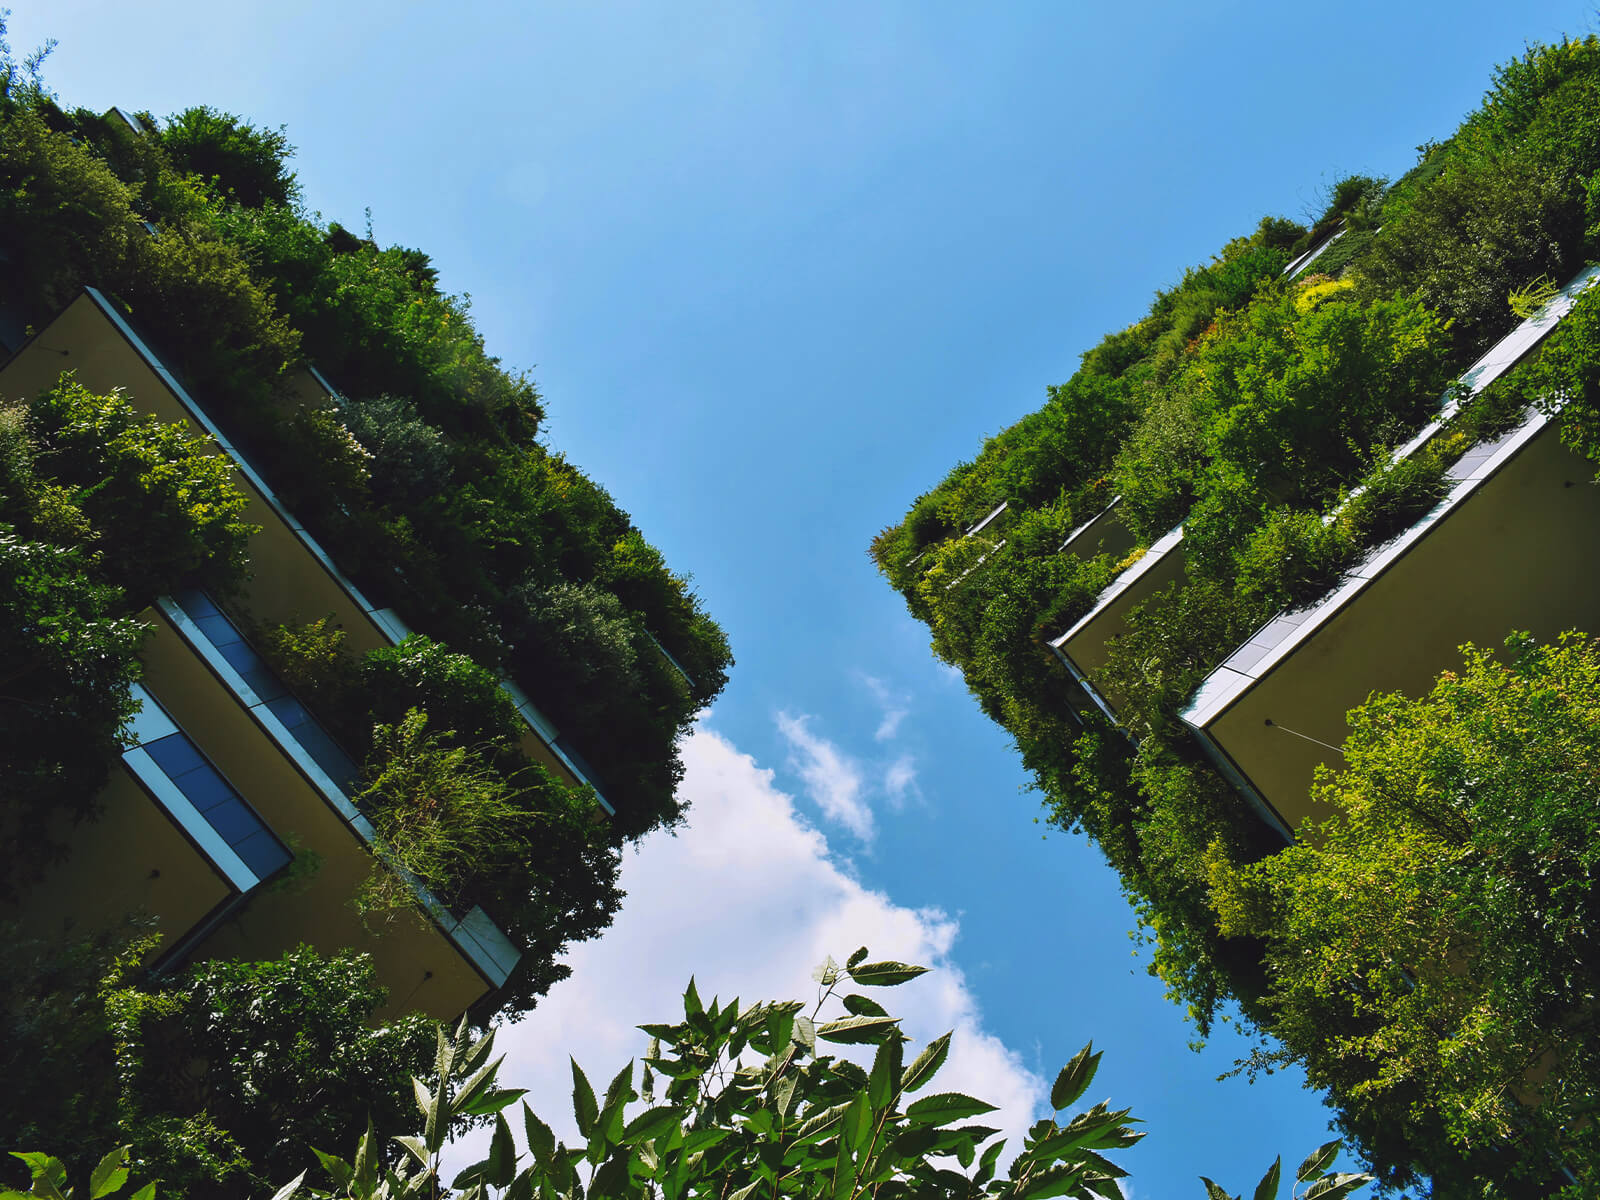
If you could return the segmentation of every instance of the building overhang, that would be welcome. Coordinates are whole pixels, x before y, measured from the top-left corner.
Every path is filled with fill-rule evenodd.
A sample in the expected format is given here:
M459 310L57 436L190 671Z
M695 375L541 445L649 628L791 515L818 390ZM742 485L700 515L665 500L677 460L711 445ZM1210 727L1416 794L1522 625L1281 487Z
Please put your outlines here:
M1183 527L1179 526L1159 539L1121 573L1097 598L1094 607L1065 632L1048 643L1051 649L1089 693L1092 700L1112 718L1125 699L1115 694L1104 694L1090 682L1108 660L1111 640L1127 631L1127 617L1132 610L1184 576Z
M1347 714L1376 691L1424 695L1440 672L1457 662L1460 643L1497 647L1513 629L1528 629L1547 641L1568 628L1593 628L1600 613L1593 577L1594 552L1600 547L1600 490L1588 485L1593 467L1561 444L1557 422L1539 412L1509 433L1468 453L1449 472L1450 490L1434 508L1399 536L1368 554L1330 593L1308 607L1276 616L1205 679L1181 715L1210 755L1238 773L1242 791L1259 798L1291 832L1315 813L1309 795L1318 766L1340 766Z
M1578 496L1546 497L1551 519L1541 522L1537 505L1519 515L1522 546L1505 542L1509 519L1496 523L1492 507L1539 485L1540 471L1565 483L1586 478L1587 468L1561 445L1552 419L1534 413L1509 433L1468 450L1447 472L1448 492L1438 504L1399 536L1368 553L1329 593L1312 604L1277 614L1203 680L1180 715L1218 767L1280 832L1291 833L1311 812L1309 792L1319 765L1339 765L1347 712L1376 690L1420 695L1456 658L1456 646L1469 639L1495 647L1511 629L1539 625L1547 638L1574 624L1589 627L1588 609L1542 593L1565 586L1574 597L1592 593L1592 584L1556 581L1571 574L1569 554L1582 563L1593 556L1598 526L1586 525L1582 501L1594 488L1559 488ZM1539 313L1519 324L1467 370L1435 420L1393 453L1392 462L1411 456L1444 430L1464 399L1478 393L1527 356L1551 332L1600 273L1595 266L1578 273ZM1440 529L1459 530L1484 526L1476 545L1449 531L1430 541ZM1441 590L1435 581L1459 577L1460 595ZM1530 572L1520 590L1506 571ZM1434 595L1432 602L1405 601L1407 593ZM1540 565L1536 547L1556 556ZM1541 599L1549 612L1539 621ZM1560 626L1562 610L1572 619Z

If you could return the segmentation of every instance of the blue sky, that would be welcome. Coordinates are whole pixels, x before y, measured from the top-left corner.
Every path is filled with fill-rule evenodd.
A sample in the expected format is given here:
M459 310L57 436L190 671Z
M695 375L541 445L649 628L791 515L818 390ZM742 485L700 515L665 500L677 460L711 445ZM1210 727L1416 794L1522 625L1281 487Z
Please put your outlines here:
M729 630L738 660L730 686L688 748L691 827L638 848L624 874L632 895L614 933L575 955L575 981L509 1035L523 1086L555 1082L567 1048L605 1072L636 1051L627 1027L660 1018L691 970L725 995L796 992L817 950L922 953L948 969L906 991L920 1037L956 1025L971 1048L951 1069L1020 1123L1045 1080L1089 1037L1107 1053L1095 1090L1135 1109L1152 1136L1125 1156L1135 1196L1198 1195L1201 1172L1243 1191L1278 1152L1297 1157L1324 1136L1326 1113L1294 1076L1215 1082L1246 1047L1224 1031L1199 1055L1186 1048L1192 1033L1130 951L1131 916L1099 854L1079 838L1046 832L1008 739L984 718L865 556L872 535L1074 370L1079 353L1144 313L1152 293L1269 213L1304 217L1342 174L1401 174L1423 140L1446 137L1487 87L1492 66L1534 41L1594 27L1587 3L1245 4L704 3L109 5L60 0L15 6L11 39L19 50L58 37L46 76L67 102L167 113L203 102L288 130L308 204L349 225L430 252L450 290L469 293L491 350L536 377L548 401L550 440L608 487Z

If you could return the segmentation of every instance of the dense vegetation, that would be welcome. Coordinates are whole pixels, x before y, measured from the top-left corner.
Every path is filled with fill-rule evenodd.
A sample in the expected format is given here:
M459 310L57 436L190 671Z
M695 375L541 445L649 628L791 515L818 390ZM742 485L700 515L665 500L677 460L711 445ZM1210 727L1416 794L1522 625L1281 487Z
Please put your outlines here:
M778 1195L812 1200L897 1200L910 1196L952 1200L1120 1200L1126 1171L1103 1155L1141 1140L1130 1114L1102 1102L1062 1119L1092 1085L1102 1056L1087 1045L1059 1072L1050 1091L1051 1116L1034 1123L1009 1162L994 1128L968 1122L996 1107L964 1093L934 1092L910 1098L930 1085L949 1057L952 1033L936 1037L908 1062L909 1037L876 999L845 987L879 988L908 982L926 969L894 961L870 962L864 946L841 967L830 958L815 971L820 993L808 1014L802 1001L704 1003L692 978L683 996L683 1020L640 1027L652 1039L640 1071L630 1060L599 1095L578 1062L571 1061L573 1118L582 1141L569 1148L526 1102L520 1104L523 1149L505 1115L527 1093L501 1084L492 1031L474 1040L464 1020L452 1036L438 1028L431 1071L415 1071L407 1088L412 1134L402 1135L395 1103L374 1112L363 1133L328 1143L348 1157L302 1140L313 1130L290 1125L277 1140L306 1164L275 1193L276 1200L305 1195L331 1200L432 1200L446 1191L467 1200L525 1200L535 1196L574 1200L740 1200ZM40 1150L19 1153L33 1180L24 1196L153 1199L159 1189L134 1146L77 1145L72 1166ZM1288 1189L1293 1200L1338 1200L1363 1188L1372 1176L1329 1171L1341 1145L1335 1140L1313 1150L1298 1166ZM451 1133L472 1120L493 1121L486 1156L447 1176L442 1158ZM1277 1200L1282 1191L1282 1158L1272 1164L1252 1192L1256 1200ZM328 1072L295 1054L281 1071L326 1084ZM233 993L228 981L203 978L191 990L205 997ZM1229 1200L1222 1186L1201 1176L1208 1200ZM849 1047L871 1048L870 1070L850 1057ZM332 963L316 979L329 981L350 964Z
M158 421L141 417L124 397L93 395L66 376L60 386L26 403L0 408L0 649L6 665L0 699L0 775L5 781L0 830L0 894L25 889L45 862L62 853L71 822L94 815L98 793L118 752L121 727L133 713L132 685L139 673L137 654L146 631L130 614L185 580L198 579L223 592L236 585L244 566L244 548L251 529L238 518L246 502L206 443Z
M1453 378L1552 288L1600 255L1600 38L1532 48L1498 71L1483 104L1448 141L1422 147L1416 168L1393 184L1358 176L1339 183L1311 229L1271 217L1155 298L1148 316L1087 352L1072 379L1050 389L1045 406L991 439L873 542L876 564L932 633L934 653L960 668L983 709L1012 734L1056 824L1088 833L1120 874L1154 948L1153 967L1204 1031L1229 999L1335 1090L1347 1123L1393 1184L1430 1170L1442 1196L1481 1169L1489 1187L1527 1195L1513 1160L1549 1167L1548 1152L1570 1155L1592 1173L1600 1159L1540 1120L1519 1131L1520 1152L1479 1155L1476 1082L1440 1070L1396 1123L1335 1024L1297 1015L1284 978L1291 942L1279 907L1239 920L1217 881L1243 878L1282 846L1183 733L1175 715L1204 676L1274 612L1322 594L1358 556L1433 505L1451 461L1531 405L1566 397L1564 435L1596 458L1599 299L1584 298L1538 358L1469 400L1423 453L1393 464L1390 453L1438 411ZM1071 626L1123 567L1181 522L1186 576L1133 611L1095 685L1120 699L1116 726L1091 707L1045 644ZM1116 498L1135 551L1084 559L1062 549L1069 534ZM1589 1068L1572 1055L1560 1061L1573 1089L1595 1091ZM1543 952L1510 924L1494 931L1530 957ZM1325 243L1313 262L1286 273L1296 255ZM1564 1020L1593 1021L1569 995ZM1573 854L1590 835L1575 821ZM1000 517L966 536L1002 504Z
M561 978L560 949L605 927L621 899L615 881L621 843L681 818L677 740L726 682L728 644L690 589L603 490L539 439L543 403L533 385L486 353L463 299L444 292L425 254L355 235L303 205L285 135L200 106L160 122L62 107L40 82L36 63L22 63L0 62L0 303L12 325L40 327L88 283L108 294L366 594L422 632L399 648L355 661L314 617L306 627L254 630L253 636L362 769L358 797L379 827L382 853L420 878L458 912L480 902L525 952L522 966L495 1001L514 1014ZM88 815L128 714L140 632L126 617L180 584L204 584L248 626L238 589L248 535L221 462L113 397L92 397L65 377L57 390L0 415L0 596L9 664L0 734L4 832L60 839L44 814ZM518 751L519 720L497 681L515 677L589 767L615 818L592 821L593 797L559 783ZM290 373L312 363L343 393L322 403L298 400ZM368 902L402 900L378 870Z

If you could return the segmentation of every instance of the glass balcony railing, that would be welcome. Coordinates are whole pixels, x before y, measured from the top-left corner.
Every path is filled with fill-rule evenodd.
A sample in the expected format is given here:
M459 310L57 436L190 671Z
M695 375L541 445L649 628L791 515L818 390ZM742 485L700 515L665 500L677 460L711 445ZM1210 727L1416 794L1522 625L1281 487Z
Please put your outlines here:
M287 865L294 857L249 804L140 684L133 688L142 708L132 723L133 744L123 752L123 763L240 894L246 893Z
M354 790L360 775L359 768L280 680L233 623L202 590L190 588L174 594L173 601L185 613L219 655L231 665L260 702L279 721L293 740L347 796Z

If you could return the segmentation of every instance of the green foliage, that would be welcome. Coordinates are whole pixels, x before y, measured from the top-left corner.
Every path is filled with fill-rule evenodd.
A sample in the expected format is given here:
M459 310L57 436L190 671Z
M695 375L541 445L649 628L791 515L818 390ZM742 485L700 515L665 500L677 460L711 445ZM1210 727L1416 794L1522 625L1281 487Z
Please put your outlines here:
M925 1093L949 1052L950 1034L936 1039L911 1060L898 1021L859 993L843 997L844 1012L826 1020L822 1010L843 985L884 988L918 976L924 969L895 962L869 962L863 947L842 968L829 959L818 971L820 997L808 1015L800 1002L704 1004L692 980L685 992L683 1022L640 1027L653 1039L641 1071L629 1062L599 1095L575 1060L572 1065L574 1114L584 1144L568 1148L524 1102L521 1114L526 1149L520 1151L505 1113L524 1093L499 1086L492 1034L471 1042L464 1023L452 1040L440 1034L435 1078L414 1081L421 1134L396 1138L408 1157L396 1170L382 1169L376 1130L368 1130L350 1161L318 1153L331 1189L305 1189L311 1196L371 1199L431 1196L441 1184L439 1159L447 1127L463 1115L494 1116L488 1157L459 1171L450 1186L465 1198L553 1196L616 1200L631 1197L826 1197L845 1200L864 1195L942 1197L1120 1197L1123 1171L1101 1154L1137 1142L1127 1110L1112 1111L1104 1102L1064 1120L1059 1114L1077 1102L1094 1079L1100 1056L1087 1047L1058 1075L1050 1101L1058 1115L1036 1123L1004 1175L998 1170L1005 1143L992 1141L994 1129L969 1122L995 1106L961 1093ZM824 1044L872 1047L870 1069L825 1051ZM280 1193L286 1200L305 1187L303 1175ZM953 1158L970 1175L942 1164Z
M1463 403L1447 425L1402 461L1391 454L1437 412L1449 381L1511 324L1510 295L1526 311L1600 250L1600 38L1533 48L1499 72L1484 105L1450 140L1420 147L1418 165L1393 185L1360 175L1338 181L1310 231L1269 219L1154 299L1148 316L1084 354L1080 368L1040 412L986 440L976 460L958 465L871 545L876 564L930 631L934 654L959 667L982 709L1011 733L1055 823L1091 835L1120 875L1152 947L1154 968L1203 1033L1222 998L1237 999L1258 1027L1283 1035L1298 1054L1318 1028L1279 1022L1250 913L1259 896L1213 890L1203 868L1236 873L1277 847L1194 745L1176 715L1198 682L1276 611L1316 600L1369 550L1402 533L1446 493L1448 467L1468 448L1519 423L1529 405L1560 406L1567 441L1600 463L1600 297L1583 298L1533 359ZM1116 704L1121 732L1090 710L1045 650L1146 547L1181 524L1183 579L1133 612L1095 683ZM1426 1161L1447 1173L1461 1165L1448 1138L1412 1143L1388 1109L1348 1090L1338 1093L1349 1128L1392 1175ZM1024 544L1012 531L1100 513L1118 495L1115 521L1134 539L1133 553L1086 564L1045 537ZM1342 227L1344 232L1299 282L1281 278L1282 263ZM1009 502L1007 540L963 533L1000 500Z
M399 1120L408 1105L408 1077L425 1069L433 1047L433 1022L415 1014L374 1026L372 1016L385 1000L366 957L346 952L327 959L304 947L270 963L212 962L195 967L155 989L122 988L108 996L107 1009L116 1050L121 1136L133 1145L133 1162L140 1177L158 1177L172 1193L192 1197L233 1196L302 1167L309 1146L353 1141L370 1119L388 1125Z
M517 650L512 629L525 620L512 595L520 588L592 587L616 595L693 679L692 687L665 660L637 671L640 691L614 697L627 710L616 722L598 694L563 713L563 696L529 688L589 759L608 763L607 795L627 815L625 837L675 819L676 739L726 682L729 646L682 578L674 575L602 489L535 440L543 410L535 387L486 353L465 300L442 291L426 255L410 247L381 247L298 206L284 135L206 108L191 109L142 135L83 111L64 112L39 90L19 83L12 103L0 105L0 215L10 232L17 296L31 321L40 325L90 281L125 303L149 342L268 477L275 490L367 593L400 610L408 621L496 668ZM283 371L307 353L346 390L339 406L294 407ZM8 79L27 72L8 58Z
M1600 741L1600 648L1583 636L1571 635L1548 647L1513 638L1505 663L1469 645L1463 671L1445 673L1428 697L1376 696L1352 713L1342 772L1321 774L1316 794L1332 814L1309 838L1241 873L1218 872L1214 886L1233 897L1226 910L1268 942L1278 1026L1305 1063L1311 1080L1384 1124L1441 1174L1494 1180L1511 1195L1547 1184L1551 1161L1560 1161L1589 1189L1600 1176L1592 1100L1600 1086L1591 965L1600 946L1600 855L1592 835L1600 819L1594 748Z
M491 766L474 748L459 744L455 730L428 733L428 714L412 707L397 725L378 725L374 730L365 788L353 799L373 819L378 838L378 859L357 905L364 911L414 907L417 902L408 880L415 877L427 885L447 906L455 906L476 876L498 876L523 862L536 831L528 820L534 808L519 795L531 787L552 786L542 772L522 787Z
M104 570L136 600L148 600L191 578L223 593L236 587L246 568L249 537L256 529L240 519L248 501L232 482L232 465L207 438L189 436L181 426L142 416L120 393L96 396L66 374L58 385L31 401L26 425L34 446L35 470L74 490L73 502L99 532L98 547Z
M24 1196L46 1197L50 1200L76 1200L80 1190L67 1183L67 1167L57 1158L38 1152L15 1152L11 1153L30 1169L32 1176L31 1188L25 1193L8 1190L0 1192L0 1200L19 1200ZM84 1194L91 1200L118 1200L129 1185L130 1170L126 1164L131 1146L122 1146L109 1151L97 1164L90 1176ZM125 1200L153 1200L157 1193L157 1183L152 1181L127 1192Z
M198 106L170 116L161 131L161 143L177 170L214 184L222 193L253 209L271 201L283 204L294 200L299 188L285 161L294 153L281 126L278 130L259 129L233 114L220 112L207 106Z

